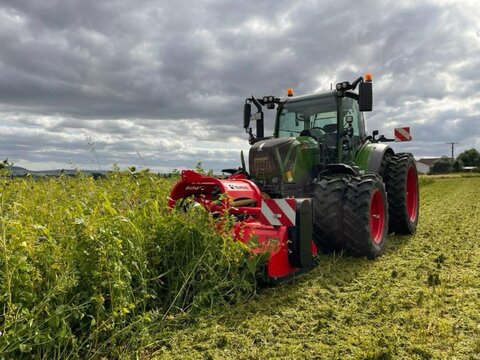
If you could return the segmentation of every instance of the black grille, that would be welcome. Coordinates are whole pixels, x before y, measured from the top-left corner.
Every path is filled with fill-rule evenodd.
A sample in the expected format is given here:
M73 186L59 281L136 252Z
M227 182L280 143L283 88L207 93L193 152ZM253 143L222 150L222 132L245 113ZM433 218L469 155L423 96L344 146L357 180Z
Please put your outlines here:
M281 177L280 170L280 164L278 163L277 150L280 157L281 161L284 162L290 147L295 140L294 138L281 138L277 139L270 139L257 142L251 147L249 155L249 164L250 174L255 178L262 180L271 180L276 177L279 182ZM293 163L296 154L292 153L287 165L286 165L285 170L289 170Z
M260 152L261 153L255 153L250 161L251 167L252 172L258 175L262 174L264 175L271 174L275 172L279 171L279 167L273 155L274 154L268 154Z

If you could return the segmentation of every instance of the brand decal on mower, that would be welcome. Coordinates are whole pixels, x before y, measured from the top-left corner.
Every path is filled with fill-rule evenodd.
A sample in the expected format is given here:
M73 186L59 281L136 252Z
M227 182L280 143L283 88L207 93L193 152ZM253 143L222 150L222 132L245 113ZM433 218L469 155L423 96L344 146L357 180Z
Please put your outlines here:
M229 189L234 190L249 190L250 188L246 185L229 184L228 185Z
M270 225L277 226L286 226L290 227L295 226L296 212L296 208L295 199L263 199L261 206L261 215Z

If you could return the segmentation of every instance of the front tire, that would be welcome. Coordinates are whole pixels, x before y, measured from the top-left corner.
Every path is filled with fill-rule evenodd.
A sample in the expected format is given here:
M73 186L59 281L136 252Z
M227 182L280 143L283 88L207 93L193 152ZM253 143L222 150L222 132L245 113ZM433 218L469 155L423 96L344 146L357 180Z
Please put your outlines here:
M388 195L389 217L389 227L390 231L400 234L413 234L416 230L419 213L419 197L418 176L414 158L412 154L406 153L399 153L391 156L387 166L386 181L386 190Z
M343 208L345 247L349 252L356 256L365 256L370 259L374 259L382 254L384 250L388 231L388 210L387 199L384 184L381 177L376 174L362 175L364 176L353 177L347 187L344 206Z
M346 187L346 180L342 177L335 177L333 178L323 178L315 185L313 193L313 239L316 245L324 252L328 253L342 250L344 245L343 226L343 204Z

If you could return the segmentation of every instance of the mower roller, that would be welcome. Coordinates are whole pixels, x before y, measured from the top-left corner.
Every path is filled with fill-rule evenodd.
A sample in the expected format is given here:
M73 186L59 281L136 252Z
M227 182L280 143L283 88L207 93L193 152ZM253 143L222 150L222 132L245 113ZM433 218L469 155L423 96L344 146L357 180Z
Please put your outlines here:
M273 282L282 281L310 270L316 263L318 251L329 252L343 250L353 255L374 259L383 253L388 233L413 234L416 229L419 213L418 177L413 155L408 153L396 153L385 142L411 140L410 127L396 128L395 139L388 139L376 130L370 135L366 134L364 112L372 111L373 99L372 75L368 73L351 83L343 82L337 84L335 90L294 97L290 88L286 97L265 96L261 98L250 97L245 100L243 125L250 138L249 172L241 154L241 168L222 170L231 175L223 178L203 175L191 170L184 170L170 193L169 206L187 210L191 206L201 206L220 219L222 214L228 213L236 219L232 229L234 238L245 243L257 241L252 251L267 253L266 275ZM276 110L274 136L264 137L264 108ZM250 121L256 121L256 135L250 127ZM258 110L252 116L252 103Z

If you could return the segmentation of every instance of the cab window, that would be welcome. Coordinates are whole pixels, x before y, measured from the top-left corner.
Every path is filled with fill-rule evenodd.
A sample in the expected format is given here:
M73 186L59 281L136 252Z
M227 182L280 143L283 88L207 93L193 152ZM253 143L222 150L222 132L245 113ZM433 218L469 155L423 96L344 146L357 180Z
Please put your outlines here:
M353 116L353 121L352 125L353 127L353 138L355 142L365 137L365 133L363 115L359 110L358 103L354 100L350 98L343 98L343 106L344 124L346 124L346 116Z
M324 126L329 125L336 124L337 120L337 115L336 102L334 96L328 96L326 97L318 98L311 100L304 100L286 103L283 107L279 117L277 133L277 137L286 137L299 136L303 130L314 130L323 131Z

